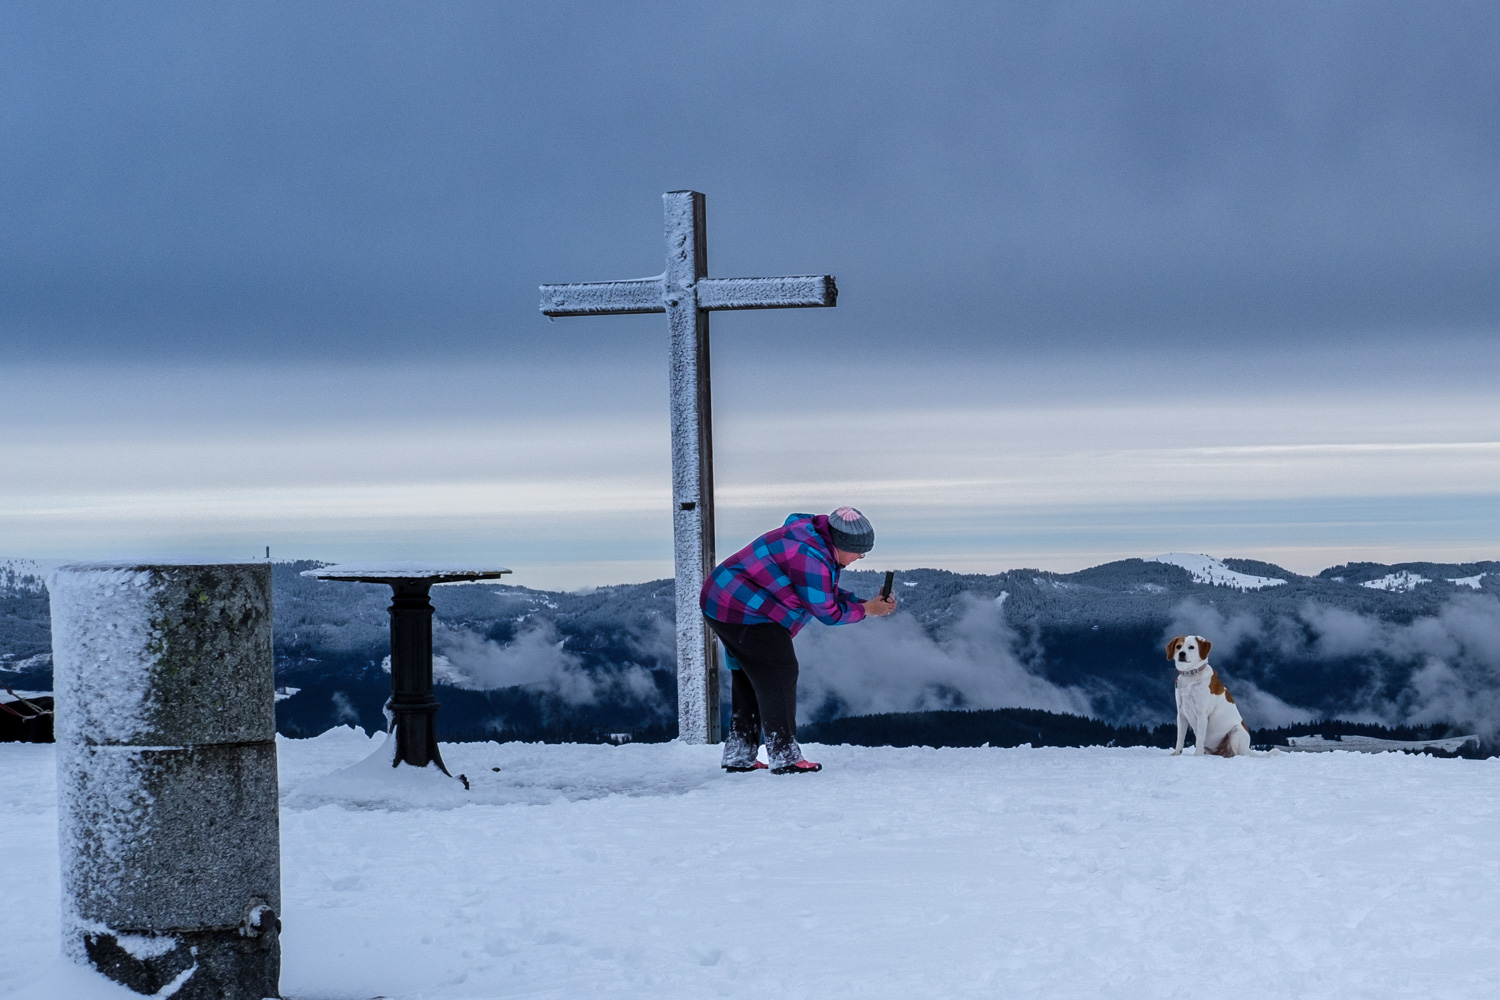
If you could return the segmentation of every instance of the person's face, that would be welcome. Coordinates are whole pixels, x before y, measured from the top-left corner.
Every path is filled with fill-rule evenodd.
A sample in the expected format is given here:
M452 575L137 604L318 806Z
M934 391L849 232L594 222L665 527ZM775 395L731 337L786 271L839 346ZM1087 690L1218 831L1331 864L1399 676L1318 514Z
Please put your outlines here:
M846 567L859 560L864 558L865 553L857 553L847 552L841 549L835 548L836 561L841 568Z

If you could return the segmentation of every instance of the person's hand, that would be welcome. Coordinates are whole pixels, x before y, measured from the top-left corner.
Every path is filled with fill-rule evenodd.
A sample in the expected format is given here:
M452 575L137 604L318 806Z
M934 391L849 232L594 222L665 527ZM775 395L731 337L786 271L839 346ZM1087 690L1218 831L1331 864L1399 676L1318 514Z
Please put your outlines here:
M863 606L867 615L879 617L891 614L897 607L897 601L894 594L884 598L878 595L864 602Z

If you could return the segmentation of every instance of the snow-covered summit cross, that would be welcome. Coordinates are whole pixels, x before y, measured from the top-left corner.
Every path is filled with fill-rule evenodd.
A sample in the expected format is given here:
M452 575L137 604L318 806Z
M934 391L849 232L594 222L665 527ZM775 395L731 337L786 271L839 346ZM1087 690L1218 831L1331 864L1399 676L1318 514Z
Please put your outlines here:
M690 743L717 743L720 739L718 668L711 635L704 627L697 600L702 583L715 564L708 312L718 310L835 306L838 291L831 275L754 278L707 278L705 197L696 191L677 191L664 194L666 251L665 273L654 277L605 282L541 285L541 312L550 317L667 312L671 344L670 375L677 657L679 700L679 738Z

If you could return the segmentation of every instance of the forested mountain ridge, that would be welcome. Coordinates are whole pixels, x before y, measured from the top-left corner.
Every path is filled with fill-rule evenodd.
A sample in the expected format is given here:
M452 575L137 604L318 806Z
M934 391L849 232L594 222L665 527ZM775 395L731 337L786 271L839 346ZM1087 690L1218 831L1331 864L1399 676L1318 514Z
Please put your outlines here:
M805 717L810 721L875 713L1018 707L1090 716L1114 725L1156 725L1172 717L1170 670L1162 647L1171 633L1192 631L1214 640L1213 661L1253 726L1263 729L1333 716L1387 724L1444 724L1493 730L1500 708L1500 562L1347 564L1307 577L1261 561L1171 556L1124 560L1065 574L1023 569L993 575L922 569L897 572L901 610L889 619L843 628L810 627L799 640ZM672 582L661 580L567 594L491 584L434 587L436 669L445 738L551 735L596 738L613 731L660 737L676 731ZM300 575L313 561L273 565L279 725L284 733L306 735L343 721L378 727L389 680L386 671L388 590L384 586L320 582ZM0 680L20 690L51 688L46 595L39 576L0 562ZM842 584L864 598L878 589L882 572L846 571Z

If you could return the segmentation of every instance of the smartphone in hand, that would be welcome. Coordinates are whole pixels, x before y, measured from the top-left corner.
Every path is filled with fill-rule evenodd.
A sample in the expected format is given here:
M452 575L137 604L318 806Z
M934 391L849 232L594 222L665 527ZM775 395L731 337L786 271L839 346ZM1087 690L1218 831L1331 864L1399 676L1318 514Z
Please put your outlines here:
M885 578L883 586L880 592L880 596L882 600L887 600L891 596L894 579L895 571L886 571Z

